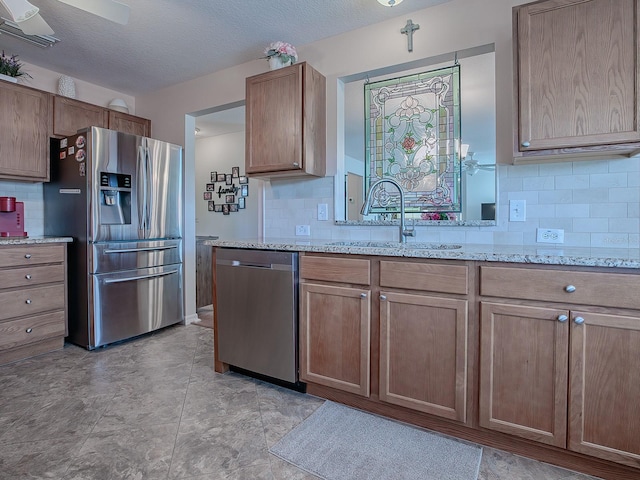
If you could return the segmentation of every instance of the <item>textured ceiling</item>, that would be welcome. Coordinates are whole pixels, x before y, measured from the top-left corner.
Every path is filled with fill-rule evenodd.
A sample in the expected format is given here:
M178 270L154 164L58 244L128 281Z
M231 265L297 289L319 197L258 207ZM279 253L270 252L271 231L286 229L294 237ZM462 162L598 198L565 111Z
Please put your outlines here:
M263 55L264 47L276 40L286 41L298 47L329 37L449 1L445 0L407 0L392 8L382 6L375 0L118 0L132 7L128 25L120 25L54 0L28 0L40 8L41 15L50 25L61 42L49 49L42 49L6 35L0 35L0 48L11 54L17 54L24 61L131 95L139 95L259 58ZM1 5L0 16L9 17Z

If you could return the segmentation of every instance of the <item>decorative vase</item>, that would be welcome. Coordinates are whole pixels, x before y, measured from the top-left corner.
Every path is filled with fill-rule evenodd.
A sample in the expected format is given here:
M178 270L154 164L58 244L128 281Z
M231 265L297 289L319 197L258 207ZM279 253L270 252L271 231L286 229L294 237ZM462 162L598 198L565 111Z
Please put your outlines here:
M2 74L0 74L0 79L13 83L17 83L18 80L17 77L13 77L8 75Z
M268 62L269 60L269 64L270 70L274 70L289 66L292 64L291 58L286 62L283 61L281 56L279 55L276 55L269 57Z
M58 94L70 98L76 98L75 84L72 78L63 74L59 79L58 84Z

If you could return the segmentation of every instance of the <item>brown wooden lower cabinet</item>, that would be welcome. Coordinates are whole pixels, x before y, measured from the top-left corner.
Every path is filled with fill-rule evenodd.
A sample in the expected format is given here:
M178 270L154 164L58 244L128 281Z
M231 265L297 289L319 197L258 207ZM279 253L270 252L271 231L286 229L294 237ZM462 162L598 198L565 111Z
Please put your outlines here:
M467 349L467 300L381 291L380 296L380 385L379 398L383 401L462 422L466 421Z
M615 315L584 311L571 312L569 423L569 449L586 454L640 468L640 408L638 404L640 397L640 315ZM576 324L575 319L583 319L584 323Z
M569 326L567 310L482 302L481 307L481 343L479 415L479 423L482 427L540 442L561 447L566 447L567 409L568 345Z
M640 478L640 416L637 412L640 392L640 274L630 269L540 266L476 262L381 258L377 257L303 254L301 258L301 376L311 394L479 443L612 480L635 480ZM446 265L456 267L448 278ZM624 308L612 306L622 298ZM352 275L356 266L362 274Z
M304 381L317 383L367 397L370 392L370 348L370 289L303 283L301 287L300 348L300 378Z

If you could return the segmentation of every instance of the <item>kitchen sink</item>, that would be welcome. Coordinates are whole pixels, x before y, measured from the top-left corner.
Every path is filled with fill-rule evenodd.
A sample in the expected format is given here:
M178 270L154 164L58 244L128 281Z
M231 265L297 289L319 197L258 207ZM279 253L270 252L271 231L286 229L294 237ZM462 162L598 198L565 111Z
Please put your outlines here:
M331 243L328 245L335 246L360 247L377 248L391 248L414 249L423 249L440 250L459 249L463 247L459 244L449 244L427 243L410 242L404 243L389 241L390 242L368 241L340 241Z

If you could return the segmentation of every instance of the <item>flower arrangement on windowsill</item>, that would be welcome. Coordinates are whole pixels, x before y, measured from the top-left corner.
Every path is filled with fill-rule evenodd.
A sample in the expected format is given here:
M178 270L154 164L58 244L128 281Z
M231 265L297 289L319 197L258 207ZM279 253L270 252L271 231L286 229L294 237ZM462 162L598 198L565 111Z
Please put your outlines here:
M31 76L27 73L22 70L23 64L18 60L18 56L16 55L7 56L3 50L0 57L0 75L6 77L5 79L11 81L16 82L18 78L23 76L31 78Z
M284 67L292 64L296 62L298 58L295 47L288 43L280 41L273 42L264 50L265 58L269 61L270 69L272 70Z

